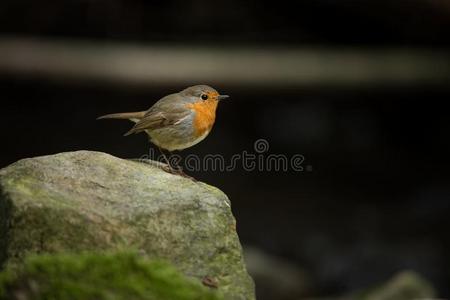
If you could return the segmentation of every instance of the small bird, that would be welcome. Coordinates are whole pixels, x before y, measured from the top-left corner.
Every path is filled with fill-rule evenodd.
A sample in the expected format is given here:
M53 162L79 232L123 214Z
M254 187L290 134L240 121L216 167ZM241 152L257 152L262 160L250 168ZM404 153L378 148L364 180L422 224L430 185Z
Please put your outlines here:
M175 150L182 150L190 147L198 143L208 136L211 130L215 121L216 111L219 101L228 98L228 95L221 95L213 88L207 85L196 85L187 88L179 92L165 96L158 101L146 111L119 113L110 114L99 117L98 119L128 119L136 124L124 136L132 134L143 132L148 134L150 142L157 146L162 154L169 168L167 171L183 175L181 168L174 169L170 164L163 150L171 152Z

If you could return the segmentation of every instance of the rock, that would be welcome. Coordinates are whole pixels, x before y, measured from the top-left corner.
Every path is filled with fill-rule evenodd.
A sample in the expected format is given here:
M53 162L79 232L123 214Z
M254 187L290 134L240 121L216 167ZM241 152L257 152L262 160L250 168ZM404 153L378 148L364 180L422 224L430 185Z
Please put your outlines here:
M244 248L244 255L248 271L257 284L256 294L258 298L284 300L292 300L303 299L311 293L311 279L307 272L301 269L294 264L279 257L269 254L258 248L248 246Z
M149 257L167 260L183 273L200 281L215 283L226 299L254 299L254 285L244 266L241 247L236 233L235 224L226 195L216 188L178 176L169 174L156 167L142 163L120 159L101 152L78 151L21 160L0 171L0 263L9 265L20 264L26 254L33 253L77 252L88 250L95 251L125 249L134 249Z
M413 271L402 271L395 275L387 282L377 287L373 288L342 298L344 300L400 300L423 299L431 299L436 297L436 293L432 285L427 280L417 273Z
M218 293L203 286L199 283L188 279L166 263L146 260L134 253L106 253L102 254L88 253L81 254L47 254L28 257L19 270L8 270L0 274L0 300L18 300L31 299L35 300L58 299L87 300L126 300L130 299L139 300L217 300L222 299Z

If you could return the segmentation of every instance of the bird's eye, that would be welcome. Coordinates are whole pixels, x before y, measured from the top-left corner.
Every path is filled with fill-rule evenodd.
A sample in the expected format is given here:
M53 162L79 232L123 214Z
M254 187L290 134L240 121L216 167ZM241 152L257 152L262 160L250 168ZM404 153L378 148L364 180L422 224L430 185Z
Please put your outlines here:
M208 99L208 95L204 94L202 94L201 97L202 100L207 100Z

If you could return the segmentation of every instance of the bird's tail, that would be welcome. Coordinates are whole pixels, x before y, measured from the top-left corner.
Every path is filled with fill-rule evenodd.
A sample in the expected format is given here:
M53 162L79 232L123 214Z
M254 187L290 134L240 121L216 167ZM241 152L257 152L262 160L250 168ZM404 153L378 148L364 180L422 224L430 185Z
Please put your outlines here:
M135 112L119 113L109 114L98 117L97 120L102 119L127 119L132 121L136 123L137 122L144 117L144 116L146 112L145 111L141 111L139 112Z

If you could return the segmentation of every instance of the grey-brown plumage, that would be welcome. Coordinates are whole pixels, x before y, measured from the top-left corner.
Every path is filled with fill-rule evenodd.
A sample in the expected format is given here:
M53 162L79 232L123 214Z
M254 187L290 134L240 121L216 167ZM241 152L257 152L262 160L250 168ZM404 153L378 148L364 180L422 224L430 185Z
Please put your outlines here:
M192 113L192 111L186 107L187 102L178 93L169 95L161 99L157 102L148 110L144 114L130 131L124 134L129 135L134 133L138 133L146 130L150 130L157 129L173 125L174 124Z
M152 143L163 149L170 151L177 150L181 150L192 146L204 139L208 134L215 120L215 113L218 101L228 96L221 95L214 89L206 85L197 85L188 88L178 93L171 94L162 98L146 111L126 113L122 113L108 114L97 119L128 119L136 123L125 135L143 132L148 134Z
M97 120L102 119L119 119L136 120L136 122L141 119L145 115L146 111L139 111L141 112L136 112L118 113L110 114L102 116L97 118Z

